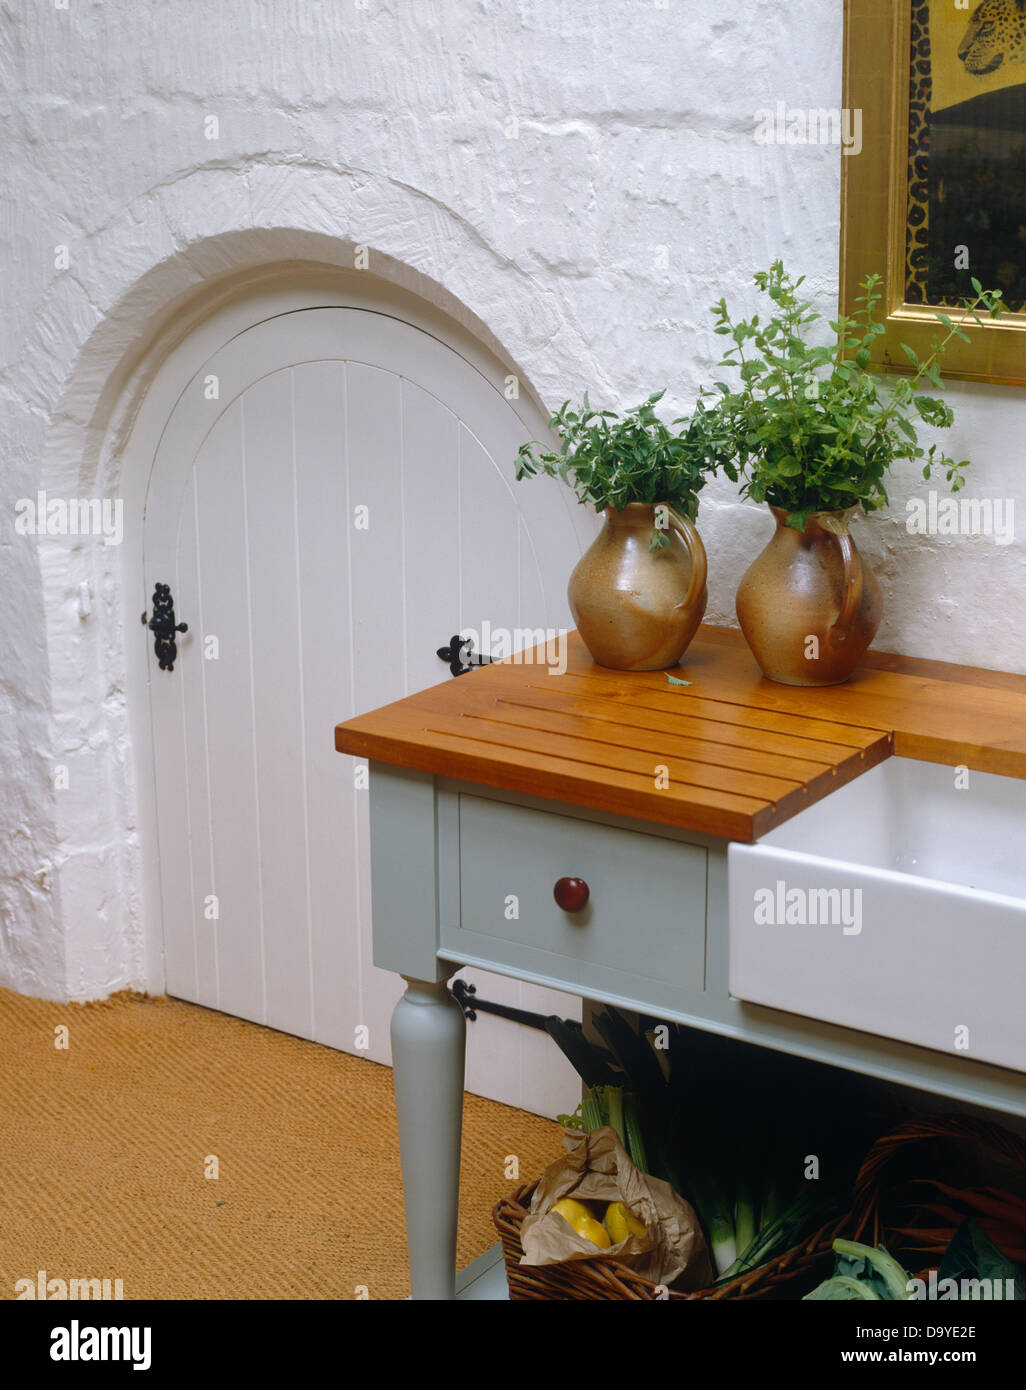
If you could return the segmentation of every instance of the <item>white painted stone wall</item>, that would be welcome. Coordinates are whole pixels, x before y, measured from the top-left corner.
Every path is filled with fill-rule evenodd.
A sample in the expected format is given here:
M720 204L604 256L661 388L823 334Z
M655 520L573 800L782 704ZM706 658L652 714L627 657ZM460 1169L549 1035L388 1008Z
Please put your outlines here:
M839 159L836 148L756 145L753 113L780 100L807 108L840 104L842 0L431 0L159 0L4 0L0 7L4 155L1 163L3 489L0 530L0 983L39 996L86 998L153 982L141 926L141 858L124 677L124 641L139 641L137 594L122 596L113 548L91 541L16 536L13 503L45 486L55 496L118 495L118 434L132 402L121 390L143 355L192 295L246 269L296 257L352 267L355 244L371 248L371 269L413 286L499 345L550 406L587 388L602 405L627 406L665 384L671 406L690 407L718 352L707 308L722 293L737 310L754 307L751 273L781 254L832 310L837 282ZM878 647L1026 672L1021 608L1026 572L1023 543L909 538L902 523L911 470L894 476L894 514L860 525L859 543L884 582L888 608ZM973 489L983 495L1021 498L1026 395L1010 389L952 386L954 451L975 459ZM717 484L706 491L699 522L710 554L710 620L733 622L733 590L770 523ZM70 790L54 791L54 766L69 766ZM67 269L55 265L56 247L67 247Z

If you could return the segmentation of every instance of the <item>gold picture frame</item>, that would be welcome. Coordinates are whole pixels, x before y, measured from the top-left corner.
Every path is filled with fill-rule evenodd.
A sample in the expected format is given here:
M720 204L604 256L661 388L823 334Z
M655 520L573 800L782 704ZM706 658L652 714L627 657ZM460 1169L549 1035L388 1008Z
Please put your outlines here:
M876 365L902 371L911 369L900 345L904 341L923 359L929 354L932 338L943 332L935 316L939 310L957 321L961 316L942 298L939 304L912 301L919 291L909 257L910 189L924 166L912 163L917 152L909 115L920 122L921 100L912 105L913 71L913 6L919 19L930 0L844 0L844 109L862 112L862 149L842 154L840 268L840 309L844 315L854 314L861 284L871 272L881 275L882 300L876 312L883 315L886 331L877 338L872 355ZM968 325L969 344L953 339L948 346L943 365L944 376L1003 384L1026 385L1026 312L1004 312L998 321L981 314L982 326ZM930 53L920 45L916 73L930 73ZM984 289L1002 288L980 276ZM969 24L972 12L961 12L962 23ZM1018 68L1026 85L1026 62ZM1018 73L1001 80L1006 88ZM912 217L924 215L914 204ZM990 86L999 85L992 77L984 79Z

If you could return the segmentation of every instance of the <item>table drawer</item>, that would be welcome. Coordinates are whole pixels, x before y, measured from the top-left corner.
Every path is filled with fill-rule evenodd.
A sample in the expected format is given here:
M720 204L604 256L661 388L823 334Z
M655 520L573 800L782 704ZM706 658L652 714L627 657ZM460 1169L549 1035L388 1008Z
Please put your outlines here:
M461 930L554 954L567 960L701 991L704 979L707 855L705 847L470 795L459 795L459 909ZM576 912L564 911L553 898L556 881L567 877L585 880L590 891L586 907Z

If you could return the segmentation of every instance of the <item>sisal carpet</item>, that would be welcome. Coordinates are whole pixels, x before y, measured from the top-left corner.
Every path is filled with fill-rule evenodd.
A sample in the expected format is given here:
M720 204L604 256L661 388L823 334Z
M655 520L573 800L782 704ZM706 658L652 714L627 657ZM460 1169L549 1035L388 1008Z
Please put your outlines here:
M178 1000L127 994L89 1005L59 1005L0 991L0 1298L12 1299L19 1279L121 1278L125 1299L400 1299L409 1293L391 1069ZM497 1241L490 1209L515 1183L504 1172L507 1155L517 1155L522 1182L534 1176L562 1150L558 1124L469 1094L464 1116L459 1253L461 1267ZM54 1047L62 1024L67 1027L67 1049Z

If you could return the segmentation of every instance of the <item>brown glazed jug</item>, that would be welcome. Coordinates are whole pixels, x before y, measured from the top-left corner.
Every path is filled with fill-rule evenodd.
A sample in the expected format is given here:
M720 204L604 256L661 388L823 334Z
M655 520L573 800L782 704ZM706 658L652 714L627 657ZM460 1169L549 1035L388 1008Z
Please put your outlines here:
M707 560L702 540L692 523L669 507L666 533L669 543L652 552L648 547L655 522L655 505L632 503L619 512L607 507L603 529L573 571L568 584L568 600L578 631L594 660L602 666L620 670L662 670L677 664L701 623L707 603Z
M746 572L737 591L736 610L740 627L763 673L773 681L794 686L824 686L842 683L850 677L876 634L882 615L882 594L876 576L862 561L849 531L850 522L859 508L811 513L803 533L787 526L785 510L770 506L777 525L771 541Z

